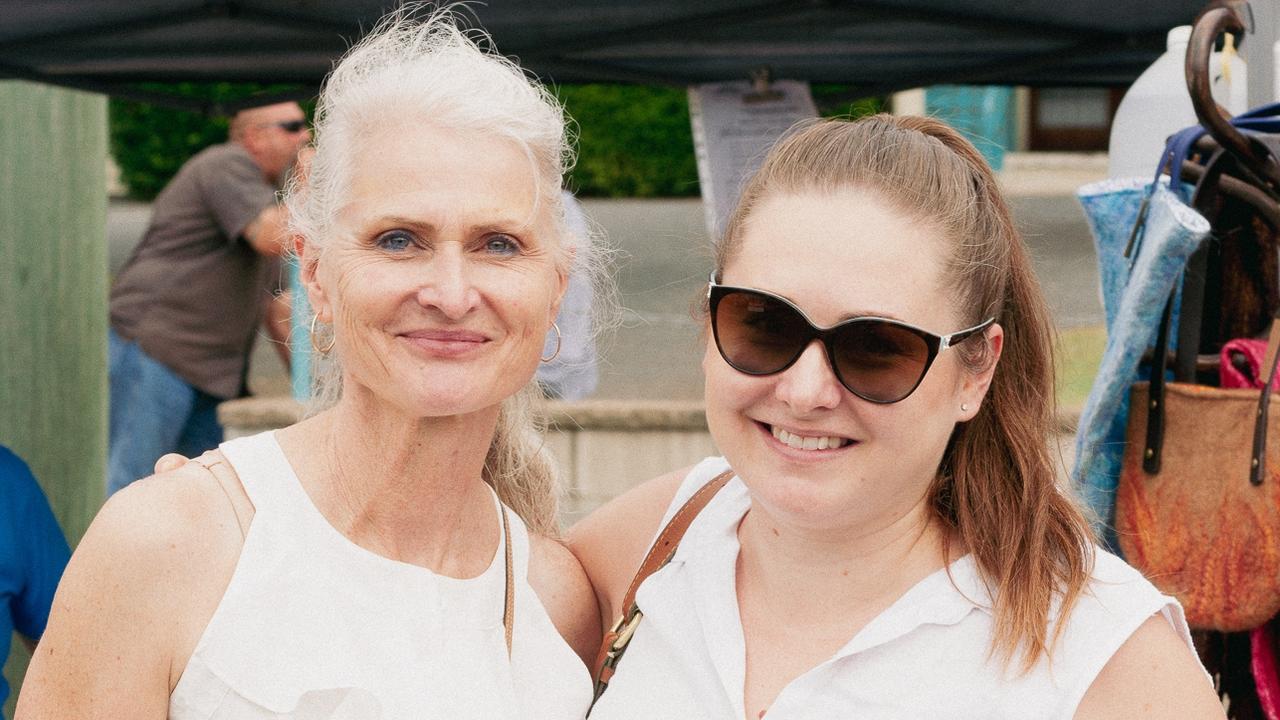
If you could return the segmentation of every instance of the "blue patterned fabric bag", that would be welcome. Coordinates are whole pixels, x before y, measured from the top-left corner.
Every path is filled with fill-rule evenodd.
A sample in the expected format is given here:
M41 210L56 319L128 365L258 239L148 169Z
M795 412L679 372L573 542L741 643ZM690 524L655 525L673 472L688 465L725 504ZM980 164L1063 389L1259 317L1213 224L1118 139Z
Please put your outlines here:
M1139 379L1139 363L1144 352L1153 344L1162 311L1191 254L1209 234L1209 222L1181 200L1164 182L1153 183L1137 178L1101 181L1078 189L1077 195L1088 219L1098 257L1108 338L1101 364L1078 424L1073 481L1092 512L1108 545L1115 547L1111 531L1114 506L1114 493L1121 469L1127 423L1130 385ZM1132 258L1123 257L1148 192L1145 223Z

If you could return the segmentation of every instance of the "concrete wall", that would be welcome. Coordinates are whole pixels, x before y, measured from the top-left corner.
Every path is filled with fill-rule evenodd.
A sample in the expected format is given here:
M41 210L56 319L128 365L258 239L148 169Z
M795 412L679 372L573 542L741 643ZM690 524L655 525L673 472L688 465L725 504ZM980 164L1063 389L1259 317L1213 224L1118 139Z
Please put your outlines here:
M568 492L562 506L562 523L567 527L597 507L638 484L662 474L693 464L708 456L719 454L707 429L704 411L701 402L649 401L586 401L574 403L548 403L549 420L548 446L561 467Z
M102 501L106 455L106 196L103 167L107 152L106 105L104 97L22 82L0 81L0 440L26 460L41 483L70 542L75 545ZM26 666L26 652L17 641L5 673L14 687ZM12 716L12 696L5 715Z

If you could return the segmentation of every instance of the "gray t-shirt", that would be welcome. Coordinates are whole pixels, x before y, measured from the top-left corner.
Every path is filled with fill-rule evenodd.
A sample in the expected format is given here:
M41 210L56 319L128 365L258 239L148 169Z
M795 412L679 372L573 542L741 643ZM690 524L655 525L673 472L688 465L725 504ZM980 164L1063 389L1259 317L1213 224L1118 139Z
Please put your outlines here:
M117 277L111 291L110 322L117 334L138 344L149 355L198 388L218 398L235 398L244 393L248 358L268 300L279 279L279 262L259 255L240 235L247 225L275 201L275 191L246 150L233 142L206 148L188 161L154 201L150 223L145 235Z

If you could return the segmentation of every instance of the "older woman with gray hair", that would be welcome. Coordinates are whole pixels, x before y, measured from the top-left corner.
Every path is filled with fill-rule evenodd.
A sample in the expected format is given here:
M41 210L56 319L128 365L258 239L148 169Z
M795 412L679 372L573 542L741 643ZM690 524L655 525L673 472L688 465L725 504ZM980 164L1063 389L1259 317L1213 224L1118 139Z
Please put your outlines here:
M590 256L590 240L565 232L560 184L569 156L562 110L549 94L503 57L482 51L445 13L419 21L396 15L355 46L327 80L317 109L315 154L307 181L288 190L305 288L315 312L312 341L330 366L326 408L286 429L229 442L190 464L131 485L103 508L71 561L17 710L19 718L582 718L592 696L583 656L594 652L599 636L594 595L578 563L554 538L557 532L553 473L532 422L535 371L573 262Z

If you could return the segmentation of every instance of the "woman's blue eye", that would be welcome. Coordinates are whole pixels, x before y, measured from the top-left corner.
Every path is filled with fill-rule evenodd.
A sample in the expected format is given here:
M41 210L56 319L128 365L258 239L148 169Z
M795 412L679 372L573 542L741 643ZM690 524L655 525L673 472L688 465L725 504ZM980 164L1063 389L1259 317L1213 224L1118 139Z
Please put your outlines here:
M516 242L510 237L503 235L496 235L489 238L486 243L485 248L489 253L499 255L513 255L517 253L519 248Z
M381 249L391 251L401 251L406 249L414 244L414 238L406 232L402 231L390 231L377 237L375 241L376 246Z

